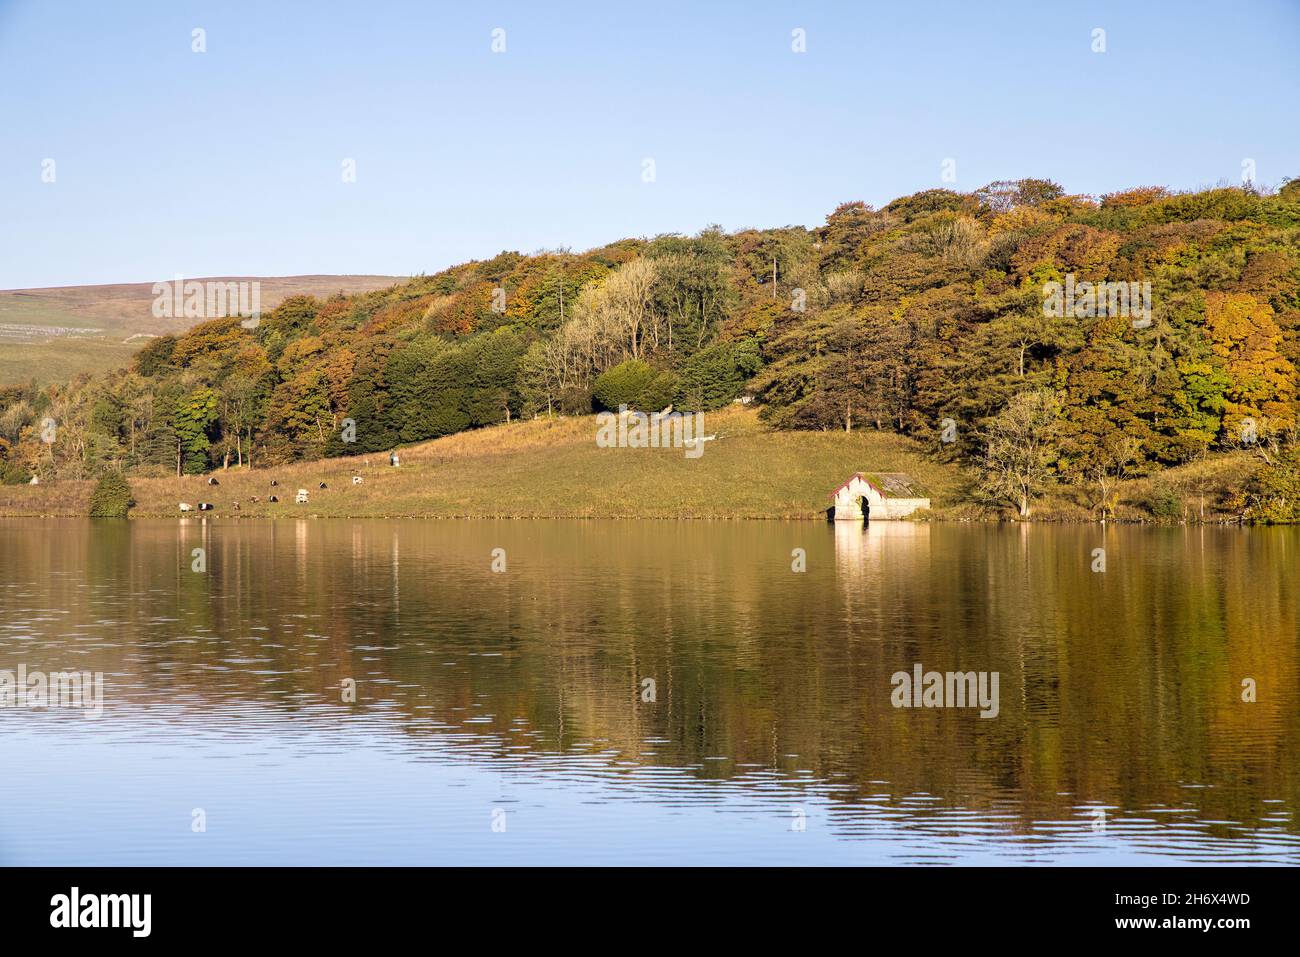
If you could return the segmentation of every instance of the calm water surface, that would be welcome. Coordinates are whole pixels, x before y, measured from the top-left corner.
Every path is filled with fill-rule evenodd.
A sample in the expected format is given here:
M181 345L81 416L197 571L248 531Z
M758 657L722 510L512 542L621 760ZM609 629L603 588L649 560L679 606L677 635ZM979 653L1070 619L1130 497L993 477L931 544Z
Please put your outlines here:
M0 670L103 671L105 713L96 720L66 709L0 708L0 864L879 863L1300 863L1300 531L878 524L864 529L809 523L194 520L169 521L0 520ZM891 676L920 662L927 670L1000 672L1000 713L891 707ZM192 549L206 549L207 573L191 572ZM1241 701L1242 678L1257 681L1257 702ZM806 550L807 572L792 573L792 549ZM1106 572L1091 571L1096 547L1106 548ZM505 549L507 571L490 570L495 548ZM341 700L347 678L356 680L357 703ZM203 809L207 831L192 830L193 811ZM642 701L645 678L654 680L655 701Z

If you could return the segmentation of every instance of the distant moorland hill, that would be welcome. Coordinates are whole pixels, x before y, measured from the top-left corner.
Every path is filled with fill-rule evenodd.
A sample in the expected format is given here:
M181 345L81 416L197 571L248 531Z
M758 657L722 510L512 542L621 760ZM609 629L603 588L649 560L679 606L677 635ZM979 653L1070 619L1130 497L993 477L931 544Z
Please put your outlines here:
M177 335L201 319L180 317L156 318L151 307L155 298L152 282L7 290L0 290L0 384L24 383L34 379L41 384L70 380L82 372L100 373L126 365L148 338L168 334ZM339 293L354 293L386 288L404 280L396 277L357 275L313 275L284 277L201 277L198 282L259 282L262 308L271 309L290 296L307 295L326 297Z
M1097 197L1073 195L1046 179L994 183L968 194L934 188L877 208L856 201L839 205L821 225L624 239L586 252L504 253L382 289L348 295L289 296L254 324L219 317L147 342L124 369L68 384L0 389L0 478L7 482L78 480L111 470L184 476L219 468L278 467L322 457L381 454L394 447L490 426L616 409L718 412L740 398L753 404L772 438L786 431L869 431L903 435L935 460L978 476L965 497L986 515L1290 522L1300 516L1300 180L1273 191L1246 186L1179 192L1152 185Z

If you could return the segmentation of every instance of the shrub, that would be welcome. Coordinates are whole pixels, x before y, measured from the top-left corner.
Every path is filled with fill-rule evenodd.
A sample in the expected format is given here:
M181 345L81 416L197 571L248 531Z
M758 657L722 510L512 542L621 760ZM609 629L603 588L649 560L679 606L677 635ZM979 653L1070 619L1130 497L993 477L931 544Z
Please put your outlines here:
M7 485L27 484L30 480L31 474L19 463L0 458L0 484Z
M578 386L571 386L563 389L558 398L558 404L560 412L567 415L585 415L592 412L593 399L590 392Z
M130 508L135 504L128 481L121 473L113 472L101 476L90 496L89 516L93 518L126 518Z
M1272 465L1262 467L1252 480L1249 494L1259 521L1279 524L1300 522L1300 446L1286 449Z
M1184 504L1178 492L1173 488L1167 485L1158 485L1151 493L1144 503L1148 511L1155 517L1161 519L1180 519L1184 512Z
M595 379L593 386L593 395L602 408L616 412L621 404L635 409L642 394L655 378L657 372L647 363L640 360L628 360L607 370Z
M680 388L680 381L677 375L669 371L660 371L654 377L637 396L634 404L637 409L647 412L653 412L663 409L676 401Z

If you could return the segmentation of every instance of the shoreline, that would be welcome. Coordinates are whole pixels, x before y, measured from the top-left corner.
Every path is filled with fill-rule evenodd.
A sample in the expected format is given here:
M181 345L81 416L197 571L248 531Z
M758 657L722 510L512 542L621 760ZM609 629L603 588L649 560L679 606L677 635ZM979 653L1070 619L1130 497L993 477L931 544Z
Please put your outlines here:
M989 505L979 491L978 475L967 463L944 459L922 441L889 432L780 431L765 425L753 408L731 407L711 416L718 438L702 456L688 460L675 449L601 448L596 442L595 416L540 418L462 432L399 449L401 466L389 466L387 451L253 467L236 465L200 475L126 474L135 503L130 518L217 517L227 518L556 519L787 521L825 522L832 491L854 472L906 473L929 495L933 508L896 521L1014 524L1102 524L1090 487L1060 484L1035 501L1028 519ZM1238 493L1256 465L1246 453L1237 452L1123 481L1105 523L1192 527L1255 524L1242 519L1245 502ZM90 478L0 487L0 518L85 518L94 481ZM294 501L300 488L309 494L306 504ZM193 512L179 512L180 503L190 504Z
M133 512L125 518L92 518L84 514L0 511L0 520L47 519L117 522L130 521L206 521L213 519L248 521L314 520L381 521L502 521L531 522L535 521L686 522L766 523L775 522L820 524L835 527L857 527L855 522L836 522L813 516L801 515L734 515L692 514L688 515L582 514L415 513L366 513L248 514L216 511L175 514ZM1084 526L1089 525L1164 528L1244 528L1293 527L1296 523L1273 523L1225 520L1200 522L1142 520L1129 518L1091 519L1056 517L1020 519L991 516L978 518L928 516L908 519L880 519L868 524L900 525Z

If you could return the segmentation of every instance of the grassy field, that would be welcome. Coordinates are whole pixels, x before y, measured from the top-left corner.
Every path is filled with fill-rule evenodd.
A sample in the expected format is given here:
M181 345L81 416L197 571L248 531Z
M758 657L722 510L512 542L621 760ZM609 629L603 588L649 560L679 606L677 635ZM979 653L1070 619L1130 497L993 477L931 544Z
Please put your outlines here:
M599 448L595 442L597 423L593 416L530 420L468 432L400 449L401 467L389 467L386 453L323 460L278 467L217 471L218 487L206 485L206 476L131 477L137 517L177 516L179 502L214 504L213 514L258 517L420 517L758 519L823 518L831 490L855 471L909 472L930 494L933 518L956 520L1011 519L1012 512L979 506L971 471L934 459L917 441L885 432L780 432L767 429L753 410L735 407L705 416L706 432L717 436L696 459L687 458L681 449ZM1244 485L1258 461L1246 452L1222 455L1123 483L1114 516L1121 521L1236 522L1241 508L1224 504ZM85 516L92 482L62 482L38 486L0 486L0 515ZM1098 520L1092 488L1062 484L1035 502L1032 521L1087 522ZM310 492L306 506L293 502L298 487ZM362 476L362 485L352 485L352 475Z
M270 517L317 516L728 518L824 518L830 492L854 471L908 472L929 491L935 508L959 506L966 499L966 474L929 458L913 440L893 435L865 432L773 432L761 424L754 410L735 408L705 415L706 433L718 435L697 458L688 459L681 449L598 448L595 417L540 419L458 434L401 450L401 467L389 467L386 454L325 460L274 468L217 472L218 487L208 486L203 476L131 479L138 517L178 515L178 502L212 502L215 514ZM85 515L91 482L65 482L41 486L0 487L0 514ZM297 506L293 498L298 487L309 489L310 503ZM352 485L352 474L362 475L363 485ZM265 501L273 493L280 503Z
M126 365L134 352L152 335L181 332L199 320L157 318L152 315L152 282L0 291L0 384L27 383L34 378L39 384L68 381L81 372L98 372ZM361 275L318 275L286 277L221 277L219 281L260 281L262 310L271 309L289 295L310 294L325 297L341 291L358 292L384 288L400 280L394 277Z

